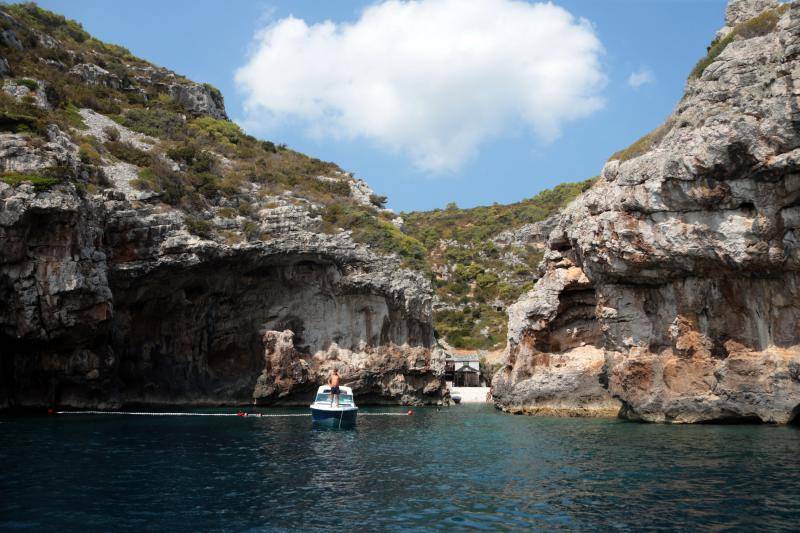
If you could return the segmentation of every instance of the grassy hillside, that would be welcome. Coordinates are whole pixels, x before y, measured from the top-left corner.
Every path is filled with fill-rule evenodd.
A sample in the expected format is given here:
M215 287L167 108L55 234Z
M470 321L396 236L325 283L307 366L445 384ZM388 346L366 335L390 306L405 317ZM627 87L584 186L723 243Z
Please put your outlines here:
M461 209L454 204L432 211L404 213L404 232L422 243L427 253L427 261L434 280L438 302L435 318L436 331L455 347L489 349L504 345L507 319L505 308L533 285L537 266L542 257L541 243L512 242L508 244L492 242L501 232L517 229L525 225L541 221L560 210L593 183L593 179L581 182L561 184L518 203Z
M0 132L21 133L32 147L46 144L48 125L55 124L79 146L83 169L52 168L43 175L2 174L0 180L12 186L31 181L40 191L69 180L86 194L94 194L110 185L104 169L120 161L138 166L139 177L132 184L141 190L154 192L156 200L185 211L189 229L206 238L234 243L243 240L263 240L273 237L259 230L259 211L274 206L273 197L311 207L311 214L322 218L321 230L331 233L351 229L354 238L381 251L399 254L409 266L424 269L424 251L421 244L398 231L390 221L393 215L381 209L384 198L376 197L373 206L354 201L348 183L353 180L335 164L301 154L277 143L247 135L237 125L225 119L221 93L210 85L197 83L132 55L126 48L96 40L76 22L30 4L0 5L0 31L7 31L13 38L0 40L0 58L7 60L9 69L2 77L5 90L12 86L26 88L30 93L20 98L6 90L0 91ZM79 109L91 109L136 132L153 137L153 148L148 150L117 138L112 128L105 142L88 133ZM210 113L196 110L178 95L204 90L223 110ZM217 228L211 221L221 218L237 221L238 232ZM90 72L81 76L80 69Z
M423 271L434 280L438 301L435 317L437 332L457 347L490 349L504 344L506 319L505 307L531 286L542 252L536 243L516 241L493 243L497 234L546 219L590 186L591 181L560 185L516 204L460 209L452 203L446 209L404 214L404 226L393 223L394 214L382 208L386 198L372 194L367 201L353 193L354 178L334 164L301 154L275 142L250 136L225 117L223 99L218 90L137 58L123 47L93 39L78 23L30 4L0 5L0 66L3 88L0 92L0 133L13 133L33 149L45 147L54 124L79 147L79 167L55 166L34 174L14 172L0 173L0 180L14 187L28 181L40 192L69 181L84 195L96 195L112 185L114 168L132 164L135 178L126 183L146 193L141 201L183 210L188 230L202 237L230 244L275 238L263 229L263 212L300 206L317 222L319 231L333 234L343 230L380 252L398 254L406 266ZM120 129L106 126L100 134L87 123L87 109L146 137L121 138Z

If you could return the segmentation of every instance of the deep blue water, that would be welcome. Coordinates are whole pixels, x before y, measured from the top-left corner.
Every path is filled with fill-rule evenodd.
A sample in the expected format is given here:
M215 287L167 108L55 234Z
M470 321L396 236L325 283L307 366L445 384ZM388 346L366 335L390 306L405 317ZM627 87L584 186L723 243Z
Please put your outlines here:
M641 529L790 529L800 527L800 429L765 426L680 426L646 425L613 420L533 418L501 414L490 407L464 405L438 410L434 408L416 409L413 417L361 417L355 430L314 429L308 418L164 417L78 416L0 417L0 529L65 531L156 530L185 531L211 530L316 529L400 530L415 529Z

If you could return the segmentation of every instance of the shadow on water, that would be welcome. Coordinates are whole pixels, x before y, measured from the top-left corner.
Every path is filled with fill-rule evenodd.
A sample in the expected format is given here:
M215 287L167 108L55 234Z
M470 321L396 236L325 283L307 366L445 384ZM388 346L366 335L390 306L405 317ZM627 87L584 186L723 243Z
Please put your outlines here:
M357 423L345 423L339 426L338 422L316 421L312 421L311 425L312 431L355 431L357 428Z
M737 416L734 415L726 417L721 417L713 420L701 421L697 424L704 425L768 425L772 426L776 425L761 420L758 416Z
M792 410L792 414L789 423L790 426L795 427L800 427L800 403Z

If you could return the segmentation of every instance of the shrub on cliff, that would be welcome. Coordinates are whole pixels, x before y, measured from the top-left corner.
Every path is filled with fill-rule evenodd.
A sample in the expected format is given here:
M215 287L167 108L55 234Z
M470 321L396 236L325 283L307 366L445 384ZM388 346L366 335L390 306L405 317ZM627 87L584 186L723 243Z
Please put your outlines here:
M24 78L15 81L16 85L20 85L25 87L31 91L35 92L39 89L39 85L35 80Z
M113 156L120 160L140 167L144 167L149 165L151 161L151 157L148 153L141 150L132 145L132 144L120 141L108 141L103 145Z
M107 115L115 115L121 112L120 101L115 97L113 89L103 87L79 85L75 84L68 87L68 101L79 108L89 108L102 114Z
M55 34L58 37L71 39L79 43L86 41L91 37L78 22L68 19L61 15L42 9L32 2L28 2L20 4L3 6L7 9L16 17L29 25L44 31Z
M673 124L672 120L668 119L667 121L655 129L645 135L626 148L614 153L609 159L609 161L613 160L626 161L642 155L646 153L658 145L661 141L671 129Z
M350 186L346 181L340 180L315 179L312 183L312 187L317 190L322 192L326 192L336 196L342 196L346 197L350 195Z
M88 164L94 165L98 165L101 163L101 159L100 155L94 147L90 143L84 142L79 145L79 157L83 163Z
M785 4L773 9L768 10L749 20L741 23L734 27L727 36L721 39L715 39L708 48L706 56L699 60L691 72L689 78L694 79L699 78L708 66L713 63L729 44L738 38L747 39L765 35L775 30L780 17L790 6L790 4Z
M412 268L423 271L427 271L428 267L425 260L426 251L423 245L417 240L403 233L390 222L379 217L366 208L337 203L326 207L322 215L326 230L331 233L338 227L352 232L353 237L356 241L366 243L380 251L398 254L406 266Z
M166 155L173 160L184 165L194 172L208 172L212 170L216 164L216 157L210 152L191 142L183 142L172 147L167 150Z
M236 144L240 142L244 136L244 134L236 123L204 116L193 120L189 125L190 129L199 136L207 138L220 143Z
M388 197L383 195L371 194L369 198L371 203L375 206L379 208L384 208L388 201Z
M130 129L150 136L171 139L185 136L186 124L180 114L163 108L151 109L132 108L126 110L120 115L112 117L122 125Z
M161 158L153 158L148 167L141 169L138 178L131 181L131 185L142 190L150 190L161 194L165 203L175 206L184 205L189 207L202 206L204 202L199 202L197 198L192 197L194 192L189 186L186 177L172 170L171 166Z
M204 238L212 238L214 226L208 221L195 216L185 216L184 222L189 232Z
M9 185L16 187L24 183L31 183L37 192L41 192L49 189L56 185L65 181L69 178L70 170L64 167L51 167L40 170L36 173L28 173L10 172L0 175L0 180Z

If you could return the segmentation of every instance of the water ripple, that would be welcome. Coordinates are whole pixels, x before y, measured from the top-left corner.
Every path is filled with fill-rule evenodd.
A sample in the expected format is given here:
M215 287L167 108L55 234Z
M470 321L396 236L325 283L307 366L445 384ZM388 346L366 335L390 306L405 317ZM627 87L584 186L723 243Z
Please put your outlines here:
M346 526L369 530L646 529L794 529L800 518L800 474L794 465L800 449L800 432L795 428L756 426L656 426L615 421L511 417L482 406L460 406L444 410L418 409L413 417L363 417L355 430L319 430L303 418L165 418L81 417L3 418L0 436L0 528L68 531L166 529L177 531L330 529Z

